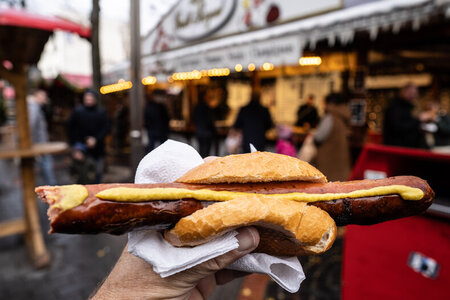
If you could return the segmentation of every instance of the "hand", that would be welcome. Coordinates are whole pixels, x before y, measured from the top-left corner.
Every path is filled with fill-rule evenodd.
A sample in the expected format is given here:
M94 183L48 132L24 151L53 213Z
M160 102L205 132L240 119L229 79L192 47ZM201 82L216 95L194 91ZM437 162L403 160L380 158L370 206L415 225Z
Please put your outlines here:
M96 144L96 138L94 137L89 136L88 138L87 136L86 142L86 146L89 148L94 148Z
M419 114L419 119L422 123L423 122L435 121L437 117L437 111L433 110L427 110L429 111L425 111Z
M236 236L239 242L239 248L184 271L165 278L162 278L154 272L152 266L143 260L129 253L126 247L112 271L98 291L91 299L207 299L212 293L218 284L224 284L247 273L230 270L221 270L225 267L238 259L254 250L257 246L259 242L259 235L257 229L250 227L239 229L239 234Z

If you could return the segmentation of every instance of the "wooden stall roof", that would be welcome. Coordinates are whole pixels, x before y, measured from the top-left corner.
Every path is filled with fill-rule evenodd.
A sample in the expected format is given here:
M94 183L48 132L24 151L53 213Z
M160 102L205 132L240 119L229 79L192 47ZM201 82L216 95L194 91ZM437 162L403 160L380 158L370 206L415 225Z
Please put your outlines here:
M55 17L38 15L21 10L13 9L0 10L0 46L0 61L7 60L11 61L13 65L32 64L36 64L39 60L41 54L45 44L54 30L62 30L75 33L82 37L89 38L91 32L90 28L73 22Z

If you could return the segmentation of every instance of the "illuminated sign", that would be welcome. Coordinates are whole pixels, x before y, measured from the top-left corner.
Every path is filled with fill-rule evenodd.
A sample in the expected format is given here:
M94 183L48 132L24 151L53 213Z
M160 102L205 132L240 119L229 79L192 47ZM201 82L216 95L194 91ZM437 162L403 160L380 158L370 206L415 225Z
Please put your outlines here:
M179 39L187 41L199 39L210 35L218 30L227 23L234 11L236 6L236 0L209 1L203 0L198 0L194 1L183 1L178 4L175 9L173 23L174 21L175 34Z

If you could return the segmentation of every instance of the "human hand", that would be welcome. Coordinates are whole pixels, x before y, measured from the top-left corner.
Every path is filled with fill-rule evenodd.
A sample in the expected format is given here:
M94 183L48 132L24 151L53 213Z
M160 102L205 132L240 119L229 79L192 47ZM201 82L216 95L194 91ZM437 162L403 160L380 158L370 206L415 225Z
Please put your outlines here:
M87 136L86 142L86 146L89 148L94 148L96 144L96 138L91 136L89 136L88 138Z
M433 109L431 110L425 111L420 113L419 116L419 120L422 122L426 122L435 121L437 117L437 111Z
M229 270L222 270L223 268L252 251L256 248L259 242L259 235L257 229L250 227L238 229L239 234L235 237L239 240L239 247L234 250L189 269L165 278L161 278L158 274L153 271L153 267L143 260L129 253L126 246L123 252L117 263L103 284L92 299L207 299L215 289L216 285L220 285L229 282L235 278L248 274L244 272Z

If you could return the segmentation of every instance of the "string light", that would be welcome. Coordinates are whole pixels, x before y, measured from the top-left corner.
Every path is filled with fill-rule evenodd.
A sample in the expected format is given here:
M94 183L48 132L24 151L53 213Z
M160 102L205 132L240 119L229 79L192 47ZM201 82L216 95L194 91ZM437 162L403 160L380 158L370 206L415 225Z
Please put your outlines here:
M171 76L172 80L189 80L200 79L203 77L208 77L206 76L213 77L227 76L230 74L230 70L227 68L212 68L214 69L204 70L200 70L202 71L195 70L191 72L183 72L175 73Z
M120 83L103 86L100 89L100 93L103 94L107 94L124 90L130 89L132 86L132 85L131 81L122 81L124 82L120 82Z
M142 84L145 85L152 85L156 83L157 81L156 77L154 76L147 76L142 79Z
M237 72L241 72L243 68L241 64L236 64L235 67L235 71Z
M254 71L256 67L255 64L251 63L248 65L248 70L252 72L253 71Z
M274 69L274 65L270 63L267 62L263 64L262 69L265 71L269 71Z
M304 66L317 66L321 64L322 62L322 61L321 57L317 56L311 56L309 57L301 57L299 60L299 65Z

